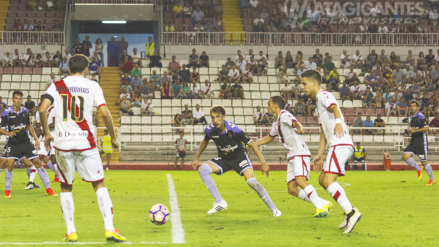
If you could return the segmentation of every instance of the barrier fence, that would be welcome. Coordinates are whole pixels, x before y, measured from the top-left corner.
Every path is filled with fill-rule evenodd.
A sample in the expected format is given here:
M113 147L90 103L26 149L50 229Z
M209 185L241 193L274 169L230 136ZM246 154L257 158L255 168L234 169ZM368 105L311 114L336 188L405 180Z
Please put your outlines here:
M184 129L185 133L185 137L188 141L188 150L193 151L197 149L204 137L204 127L200 126L188 127L152 126L142 125L141 127L137 126L122 126L119 133L121 146L126 147L140 147L158 150L169 148L174 146L167 143L172 142L179 137L178 130ZM399 151L403 150L410 141L410 137L403 133L407 129L407 125L401 126L372 127L368 128L364 127L348 127L349 131L353 131L352 138L354 143L361 142L363 147L377 149L395 149ZM301 135L306 143L312 143L307 147L314 148L319 148L315 143L320 143L319 126L313 127L303 127L305 133ZM241 127L254 142L263 138L269 134L271 127L259 127L246 125ZM429 150L439 151L439 135L428 134ZM265 149L269 150L278 149L280 146L272 145L260 146L261 151ZM208 149L215 149L216 145L209 145ZM429 128L438 132L439 128ZM369 132L363 135L361 131ZM281 142L278 138L274 141Z
M243 32L198 32L188 31L186 32L162 32L161 37L162 44L199 44L220 45L241 44L264 45L304 45L308 46L317 45L399 45L431 45L438 44L439 40L439 33L426 33L422 34L404 33L373 34L347 33L291 33Z
M41 44L65 44L65 33L62 31L0 31L2 39L1 40L1 44L32 44L36 43Z

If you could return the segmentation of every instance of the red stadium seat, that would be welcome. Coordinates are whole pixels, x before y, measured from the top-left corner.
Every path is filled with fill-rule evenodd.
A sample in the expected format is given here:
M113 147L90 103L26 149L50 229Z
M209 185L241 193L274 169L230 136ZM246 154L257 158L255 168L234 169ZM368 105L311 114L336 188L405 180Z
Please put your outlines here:
M42 73L42 68L36 67L34 68L33 69L33 74L36 74L41 75Z
M26 15L26 11L17 11L16 13L18 18L24 18L28 15ZM23 21L22 22L23 24Z
M296 117L298 122L301 123L306 123L306 119L307 121L306 117L301 117L303 116L299 117Z
M46 17L45 12L46 11L40 11L36 12L36 17L39 18L45 18ZM28 13L28 17L30 17L30 13Z
M347 124L352 124L354 120L356 117L357 116L348 116L347 121L348 119Z
M385 110L386 109L376 109L376 114L385 115L386 115Z
M0 67L0 74L3 74L3 67Z
M361 108L355 108L355 115L359 114L357 113L362 113L362 115L365 115L365 109Z
M244 25L253 25L253 23L252 19L244 19L244 23L243 21Z
M345 115L349 116L350 115L355 115L355 108L346 108L345 111Z
M319 129L309 129L309 133L319 133ZM309 127L319 127L319 125L309 125Z
M9 68L4 68L4 72L3 70L4 73L2 74L13 74L13 68L11 67L7 67Z
M366 109L366 115L371 115L369 116L375 115L375 110L373 109Z
M21 67L14 67L13 72L15 74L22 74L23 70Z
M46 12L46 17L49 18L55 18L55 12L48 11L50 12Z
M317 120L313 117L309 116L307 117L306 118L306 123L311 124L317 123Z
M32 74L33 73L32 68L33 67L24 67L23 70L23 74Z

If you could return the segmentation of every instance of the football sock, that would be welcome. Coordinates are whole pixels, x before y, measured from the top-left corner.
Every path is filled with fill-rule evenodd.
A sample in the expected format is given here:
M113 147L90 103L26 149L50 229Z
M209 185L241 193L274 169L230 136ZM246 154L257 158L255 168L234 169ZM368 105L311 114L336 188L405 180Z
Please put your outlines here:
M69 235L73 232L77 232L76 231L74 224L74 204L72 194L72 192L61 192L60 194L61 206L64 220L65 220L67 228L67 235Z
M50 186L49 178L47 172L44 168L45 167L40 167L42 168L38 168L38 172L39 176L43 183L46 189L52 188Z
M0 169L0 174L2 170L3 169Z
M109 230L113 232L115 231L113 224L113 206L108 191L106 187L100 187L96 192L96 193L98 200L98 204L104 220L105 230Z
M11 184L13 173L13 171L9 171L8 169L5 169L5 190L9 191L10 189L11 191Z
M323 208L324 204L323 206L320 199L319 201L319 197L315 189L312 185L308 185L308 186L303 189L303 190L306 194L306 195L314 206L317 208L315 209L319 209Z
M300 190L299 193L298 198L308 202L311 202L306 193L304 190Z
M432 168L430 164L428 162L428 164L424 166L425 171L426 171L429 176L430 181L431 180L434 180Z
M357 168L357 161L355 159L354 164L354 169L356 172Z
M256 178L251 178L246 181L250 187L254 189L267 206L272 210L277 210L276 206L274 204L266 191L264 187L257 182Z
M30 178L31 168L27 168L26 170L28 178Z
M363 160L361 160L362 165L363 169L364 172L366 170L365 165L365 161Z
M422 170L421 169L420 166L415 162L417 161L415 161L411 158L409 158L406 162L407 164L413 167L418 171Z
M199 169L198 169L200 177L201 177L205 185L214 198L216 203L220 203L223 199L217 189L217 187L215 183L210 174L212 174L212 171L209 165L205 163L202 165L201 165Z
M328 186L327 190L338 204L340 205L345 212L347 214L352 211L353 207L349 200L348 199L344 190L337 182L335 182Z
M57 173L56 170L55 166L53 165L51 161L50 160L47 164L47 165L51 170L55 172L55 175Z
M37 172L37 168L36 170L35 166L32 165L32 167L30 169L29 181L32 182L34 182Z

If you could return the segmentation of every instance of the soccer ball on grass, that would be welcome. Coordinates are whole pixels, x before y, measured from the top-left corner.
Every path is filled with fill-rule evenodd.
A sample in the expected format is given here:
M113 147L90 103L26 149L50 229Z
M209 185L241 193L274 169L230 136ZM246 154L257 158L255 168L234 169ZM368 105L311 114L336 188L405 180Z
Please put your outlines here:
M162 225L166 223L169 217L169 211L167 207L161 204L155 204L157 205L153 205L149 212L149 218L152 223L158 225Z

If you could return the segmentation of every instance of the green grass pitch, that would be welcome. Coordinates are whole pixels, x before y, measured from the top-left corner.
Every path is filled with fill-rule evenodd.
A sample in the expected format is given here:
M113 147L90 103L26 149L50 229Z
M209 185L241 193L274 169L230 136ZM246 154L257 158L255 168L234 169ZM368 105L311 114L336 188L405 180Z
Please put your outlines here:
M153 204L161 203L167 205L170 209L167 173L172 175L180 209L182 225L185 233L186 246L372 246L439 246L439 185L426 186L428 177L426 173L420 182L415 171L381 172L347 172L346 177L339 178L339 182L344 188L350 201L362 212L363 218L357 225L351 234L345 235L337 228L343 218L341 207L317 183L317 173L312 172L309 183L313 184L320 196L334 203L334 208L328 218L312 219L315 209L312 204L300 200L289 195L285 181L287 173L280 171L271 171L269 179L261 175L260 171L256 171L257 180L265 187L275 204L284 214L278 218L272 217L269 210L252 189L245 183L244 178L231 171L221 176L212 175L220 192L228 203L228 210L209 216L205 213L212 207L213 199L195 171L106 171L105 180L113 202L115 227L135 246L141 246L142 241L154 246L172 245L172 221L160 227L152 224L148 220L148 211ZM28 179L24 170L15 170L12 185L12 199L0 198L0 246L5 243L25 243L60 242L64 236L66 228L61 211L59 198L46 196L43 189L23 190ZM95 242L100 246L105 245L104 230L103 221L96 200L96 196L91 185L82 181L78 174L74 183L73 194L75 202L75 221L79 242ZM0 190L4 189L4 170L0 176ZM51 184L55 192L59 194L59 184ZM38 175L35 181L42 186ZM53 172L49 171L50 178L53 179Z

